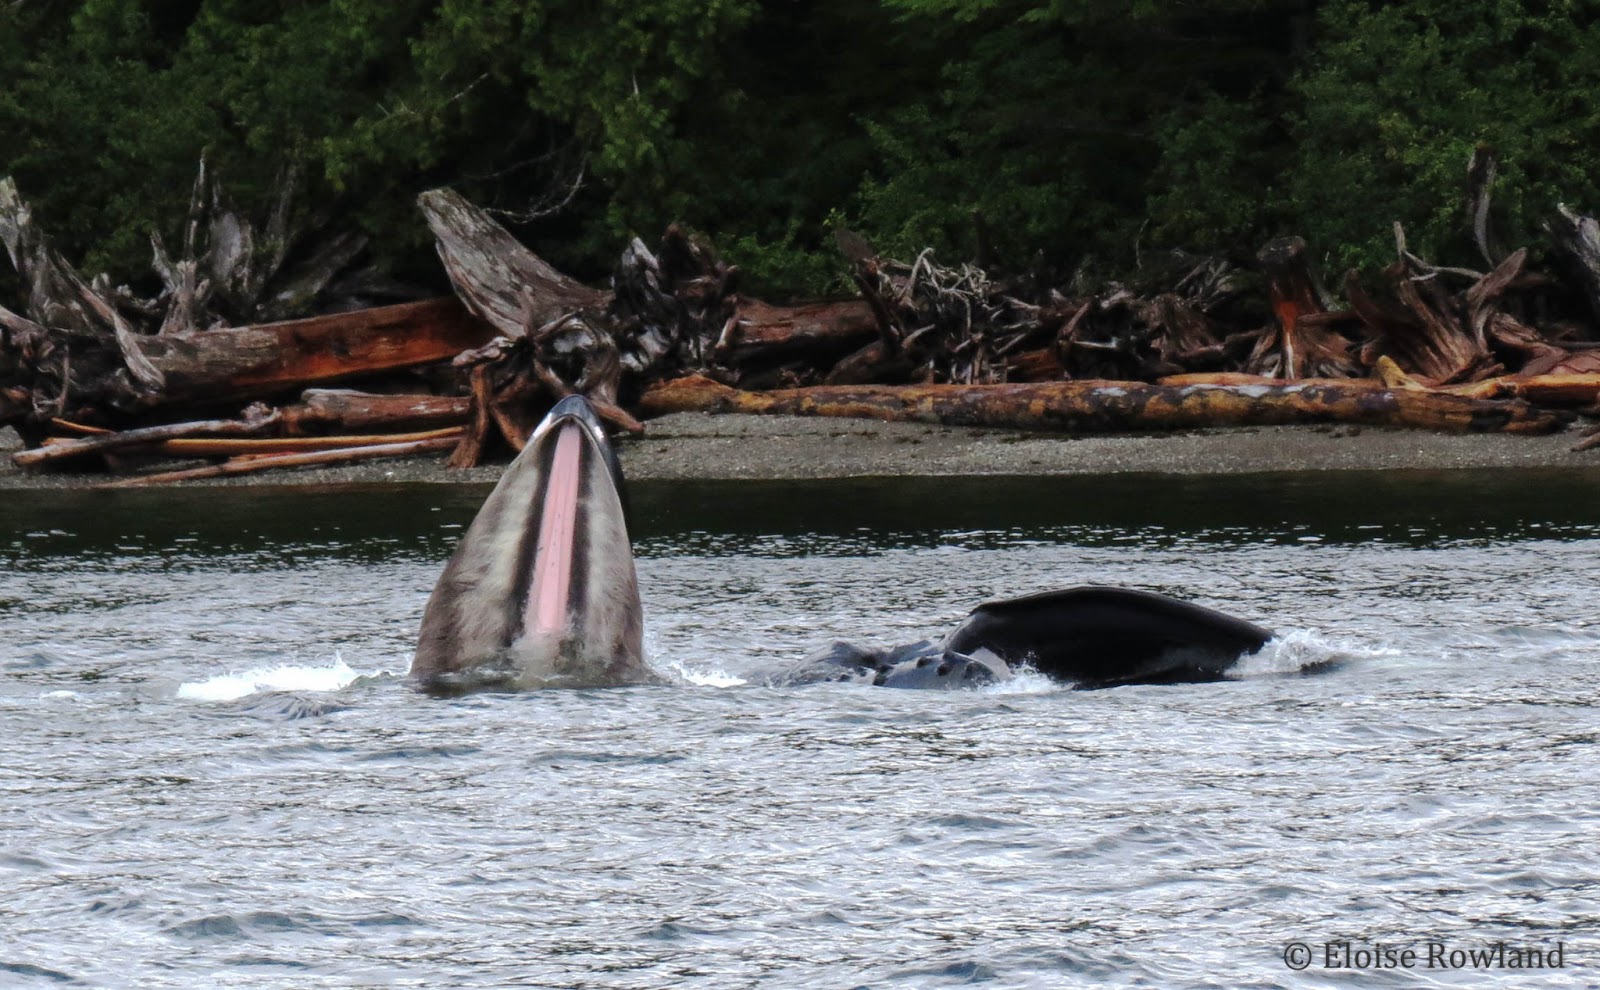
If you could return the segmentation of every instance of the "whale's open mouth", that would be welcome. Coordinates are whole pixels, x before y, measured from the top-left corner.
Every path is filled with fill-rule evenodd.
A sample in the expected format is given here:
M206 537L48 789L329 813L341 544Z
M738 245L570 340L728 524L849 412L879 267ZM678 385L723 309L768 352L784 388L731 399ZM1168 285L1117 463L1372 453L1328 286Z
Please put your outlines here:
M622 472L597 415L584 398L573 395L556 404L487 499L444 570L424 613L411 675L430 689L493 687L582 686L651 682L657 679L642 657L642 612L627 527Z
M577 421L567 420L555 426L558 431L550 461L532 568L532 575L524 610L524 630L536 635L563 636L570 624L583 439Z

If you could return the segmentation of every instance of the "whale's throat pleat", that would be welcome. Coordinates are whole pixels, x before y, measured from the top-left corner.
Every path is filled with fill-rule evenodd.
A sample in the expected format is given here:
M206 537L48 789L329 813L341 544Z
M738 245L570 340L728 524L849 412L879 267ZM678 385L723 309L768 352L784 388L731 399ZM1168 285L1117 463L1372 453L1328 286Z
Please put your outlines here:
M581 427L570 422L560 426L547 475L546 486L524 612L523 628L526 634L561 636L567 634L573 609L574 575L577 539L579 496L582 485L582 448Z

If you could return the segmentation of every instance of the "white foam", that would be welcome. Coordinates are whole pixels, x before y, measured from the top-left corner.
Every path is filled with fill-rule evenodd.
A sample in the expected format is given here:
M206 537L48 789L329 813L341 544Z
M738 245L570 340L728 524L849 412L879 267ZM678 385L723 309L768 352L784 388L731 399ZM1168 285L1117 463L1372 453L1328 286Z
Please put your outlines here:
M304 665L284 665L219 675L203 681L182 683L176 697L190 700L209 701L230 701L260 692L276 691L329 692L342 689L363 675L336 657L330 664L320 666Z
M740 686L746 684L747 680L720 669L690 669L677 660L662 664L667 675L689 685L701 687L726 688Z
M79 693L71 690L54 690L42 693L41 698L48 699L74 699L82 697Z
M1226 672L1229 679L1278 676L1298 673L1314 666L1374 655L1373 651L1331 641L1320 636L1313 630L1294 630L1274 638L1256 653L1242 657L1234 667Z
M977 688L980 693L998 695L1040 695L1056 693L1071 690L1071 686L1054 680L1030 668L1023 667L1016 669L1013 677Z

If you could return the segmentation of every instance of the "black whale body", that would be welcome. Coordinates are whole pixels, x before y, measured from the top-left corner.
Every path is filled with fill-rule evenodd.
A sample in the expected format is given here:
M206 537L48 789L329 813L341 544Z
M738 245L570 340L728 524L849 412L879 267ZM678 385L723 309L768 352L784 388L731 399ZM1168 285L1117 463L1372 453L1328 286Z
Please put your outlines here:
M1272 638L1271 631L1223 613L1152 592L1100 586L1086 586L1039 593L980 605L938 646L928 641L880 651L839 641L814 654L777 681L786 684L826 681L869 682L877 686L911 688L960 688L1003 681L1021 665L1078 688L1101 688L1119 685L1200 682L1222 680L1241 657L1256 652Z
M488 688L589 687L660 682L643 658L643 616L627 528L621 471L597 414L582 396L570 396L553 407L470 525L427 602L411 672L415 683L443 693ZM979 605L941 644L923 642L881 651L837 641L775 680L786 684L846 680L903 688L971 687L1006 680L1023 664L1056 680L1087 688L1129 684L1219 680L1240 657L1260 649L1273 636L1268 630L1222 613L1150 592L1107 587L1078 587Z

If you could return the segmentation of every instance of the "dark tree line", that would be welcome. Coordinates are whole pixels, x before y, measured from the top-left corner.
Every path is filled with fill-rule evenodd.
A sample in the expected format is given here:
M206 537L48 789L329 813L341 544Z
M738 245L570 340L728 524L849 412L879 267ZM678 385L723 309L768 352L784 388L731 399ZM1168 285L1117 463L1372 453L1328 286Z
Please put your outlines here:
M1543 221L1563 202L1583 212L1600 209L1600 19L1593 5L1509 0L1196 0L1192 3L984 0L343 0L275 3L264 0L18 0L0 7L0 176L11 175L66 254L123 280L149 271L150 232L179 243L200 158L242 214L265 215L289 184L299 251L353 231L369 235L369 262L404 281L439 279L429 235L413 204L419 190L447 184L489 207L542 255L585 279L604 276L628 234L654 235L674 220L706 233L765 292L827 292L846 271L832 245L835 228L860 231L884 254L911 257L923 247L1019 273L1044 267L1056 280L1126 275L1167 247L1248 256L1269 236L1301 234L1326 268L1382 265L1393 259L1392 222L1404 222L1412 250L1443 263L1478 260L1464 203L1472 150L1491 147L1497 164L1491 226L1506 247L1540 242Z

